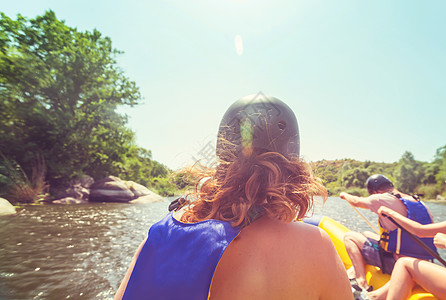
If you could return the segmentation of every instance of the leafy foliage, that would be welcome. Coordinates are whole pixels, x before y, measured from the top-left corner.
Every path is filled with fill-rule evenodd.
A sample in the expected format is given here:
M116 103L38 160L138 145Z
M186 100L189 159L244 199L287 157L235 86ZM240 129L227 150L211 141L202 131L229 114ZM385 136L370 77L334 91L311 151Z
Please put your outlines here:
M399 161L394 173L396 178L396 185L402 190L411 193L415 192L415 189L419 183L422 176L423 171L421 168L421 163L416 161L415 160L413 154L407 151L403 155Z
M446 194L446 145L437 150L434 161L432 163L416 161L412 153L406 151L398 162L392 163L380 163L368 161L363 162L350 159L331 161L324 160L312 163L312 166L317 176L321 178L323 182L326 186L330 194L336 195L343 191L347 191L353 194L365 196L367 192L365 188L365 182L369 176L378 173L383 174L393 181L397 188L403 192L423 194L426 198L435 199L437 195Z
M446 187L446 145L437 150L434 161L434 170L433 175L434 175L437 182L437 184L440 188L444 190ZM437 170L436 174L435 170Z
M97 179L110 175L122 176L129 180L139 181L146 185L151 177L166 177L168 172L166 167L152 160L150 152L135 145L134 133L125 126L128 118L117 113L116 108L121 105L137 105L141 99L139 90L135 83L125 76L122 70L117 66L115 56L121 52L113 48L110 38L102 36L98 30L81 32L57 19L54 11L49 11L31 20L18 15L16 21L1 13L0 18L0 150L7 159L16 162L27 175L32 173L32 163L40 155L46 164L46 180L52 185L61 185L76 177L87 174ZM0 183L8 184L4 171Z

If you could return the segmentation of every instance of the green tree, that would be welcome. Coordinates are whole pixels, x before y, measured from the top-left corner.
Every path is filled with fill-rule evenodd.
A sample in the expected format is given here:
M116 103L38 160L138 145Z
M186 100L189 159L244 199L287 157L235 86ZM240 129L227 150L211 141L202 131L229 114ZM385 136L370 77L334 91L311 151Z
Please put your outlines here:
M398 164L394 173L396 180L396 184L397 188L405 192L413 193L418 185L420 184L420 179L423 177L424 173L422 169L422 164L416 161L412 153L407 150L402 156L398 163Z
M350 169L344 172L343 174L342 181L344 184L344 186L348 188L353 187L364 188L366 180L370 175L367 169L361 168L353 168L355 169Z
M37 154L42 155L47 167L47 178L51 184L63 182L80 174L89 174L96 178L112 174L117 175L126 174L129 163L139 158L137 148L134 142L134 133L125 127L127 119L116 112L116 108L121 105L136 105L141 99L140 93L134 82L128 79L117 65L115 57L121 52L113 48L110 38L104 37L97 30L81 32L57 19L54 11L49 11L31 20L18 15L16 21L0 13L0 149L4 156L17 162L27 174L31 174L32 162L36 160Z
M423 165L424 173L421 181L422 183L427 185L431 184L435 184L437 183L436 176L438 174L439 170L439 165L438 165L434 162L432 163L424 163Z
M446 187L446 145L442 147L438 149L437 149L434 160L434 164L438 169L437 173L435 174L435 178L437 182L437 184L442 191L445 191Z
M338 181L340 184L340 185L345 187L346 185L344 181L344 174L349 170L351 170L350 162L349 160L345 160L338 172Z

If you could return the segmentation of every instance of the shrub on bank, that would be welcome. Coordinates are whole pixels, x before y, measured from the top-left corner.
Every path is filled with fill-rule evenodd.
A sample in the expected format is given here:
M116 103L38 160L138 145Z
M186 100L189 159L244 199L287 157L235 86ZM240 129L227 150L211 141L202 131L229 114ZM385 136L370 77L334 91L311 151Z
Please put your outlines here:
M331 182L327 184L326 183L326 188L329 196L333 196L334 197L339 196L339 195L343 190L344 192L344 188L338 186L336 182Z
M424 195L423 196L423 198L428 199L436 199L437 195L441 195L441 190L439 186L435 184L424 184L417 187L416 194Z
M365 197L369 196L369 195L366 189L362 188L355 187L351 187L344 191L346 192L353 195L361 197Z
M366 189L357 187L351 187L347 188L340 186L338 186L336 182L331 182L326 185L326 186L329 196L337 197L339 196L341 192L346 192L353 195L363 197L367 197L368 193Z
M173 183L169 177L155 177L150 180L148 185L149 185L150 190L151 189L158 194L165 197L174 196L178 194L178 187Z

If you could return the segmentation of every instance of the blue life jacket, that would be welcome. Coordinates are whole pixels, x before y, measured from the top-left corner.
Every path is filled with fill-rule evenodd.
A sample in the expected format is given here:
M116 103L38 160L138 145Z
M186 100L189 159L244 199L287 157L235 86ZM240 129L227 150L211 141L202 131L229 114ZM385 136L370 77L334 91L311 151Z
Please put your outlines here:
M389 232L380 225L381 229L381 247L386 251L417 258L426 259L431 259L435 258L432 256L424 249L419 245L406 233L399 228L398 228ZM398 194L393 196L395 196L399 198L406 207L407 211L406 217L421 224L431 224L432 220L426 208L423 203L419 201L415 202L403 198ZM433 243L433 238L421 238L421 241L435 252L438 253Z
M212 278L217 265L223 253L229 244L240 232L240 228L234 228L227 222L215 220L207 220L189 224L177 221L170 212L167 216L150 228L148 237L140 252L122 299L208 299Z

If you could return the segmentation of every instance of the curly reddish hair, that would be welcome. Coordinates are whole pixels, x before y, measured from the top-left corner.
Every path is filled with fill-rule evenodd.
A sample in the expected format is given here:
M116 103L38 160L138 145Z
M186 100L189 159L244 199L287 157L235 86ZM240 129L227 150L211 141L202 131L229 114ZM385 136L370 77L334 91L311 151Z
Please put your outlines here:
M324 203L327 197L327 191L318 178L314 176L310 166L305 162L297 157L288 158L277 152L262 152L250 151L232 159L220 162L216 169L203 168L197 165L182 172L185 177L193 180L194 189L184 197L189 204L181 218L181 222L192 223L212 219L227 221L233 226L246 227L259 216L268 215L284 222L290 222L294 220L303 218L313 206L313 197L317 195L322 196Z

